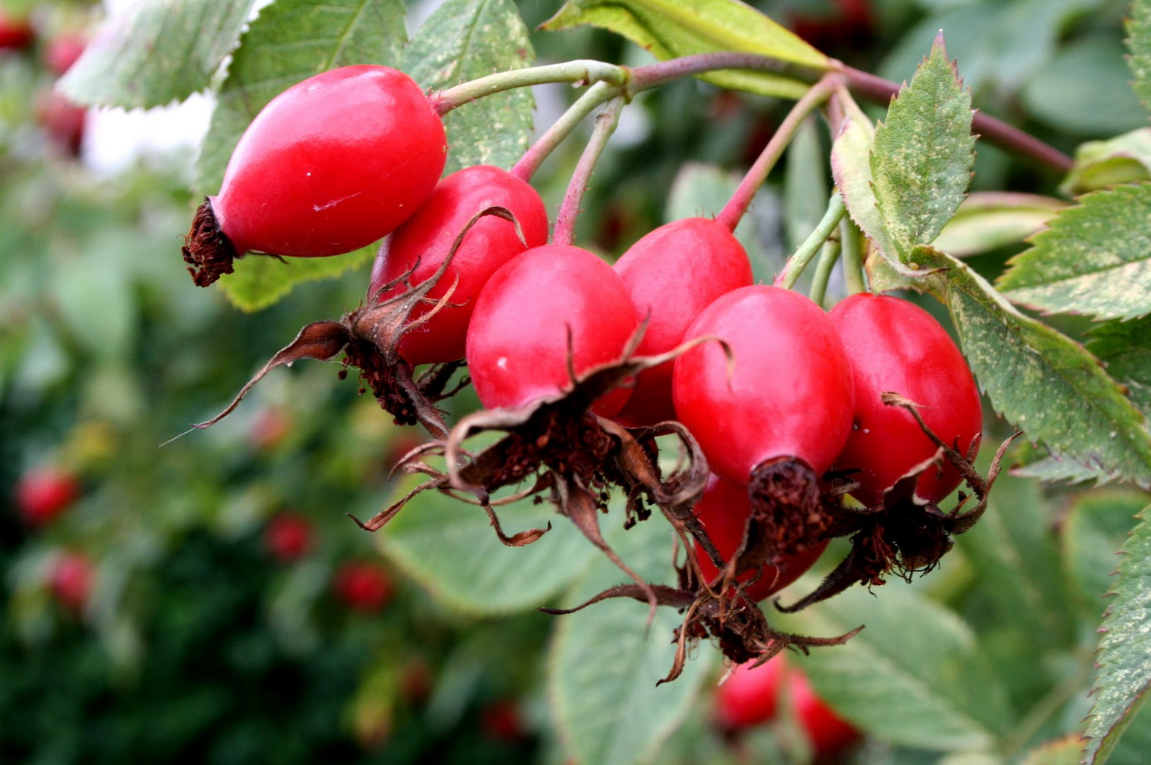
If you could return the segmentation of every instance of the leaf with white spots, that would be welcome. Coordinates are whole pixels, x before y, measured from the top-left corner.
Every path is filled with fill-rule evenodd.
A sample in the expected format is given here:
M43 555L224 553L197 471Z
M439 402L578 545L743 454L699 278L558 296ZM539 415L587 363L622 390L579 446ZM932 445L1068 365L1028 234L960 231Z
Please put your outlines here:
M1151 590L1151 523L1147 521L1148 507L1140 515L1140 522L1132 532L1122 550L1122 558L1112 590L1114 597L1105 615L1097 658L1100 667L1094 704L1089 721L1083 763L1090 765L1105 762L1142 705L1151 686Z
M1127 24L1129 57L1128 64L1134 76L1133 88L1146 108L1151 112L1151 2L1147 0L1135 0L1132 4L1130 18Z
M1144 418L1096 358L1081 345L1052 328L1020 313L980 275L962 262L931 248L921 247L911 251L912 260L922 270L935 272L927 280L935 292L944 292L968 362L995 409L1024 431L1030 441L1043 443L1050 451L1098 468L1115 477L1151 487L1151 439L1144 427Z
M84 105L116 106L128 109L163 106L209 88L213 77L235 45L253 5L253 0L150 0L130 4L106 21L82 55L61 80L58 87L71 100Z
M1085 314L1106 319L1131 319L1151 313L1151 182L1119 186L1085 195L1079 204L1061 211L1051 222L1049 228L1034 237L1032 248L1010 260L1011 267L998 282L999 288L1010 301L1044 312Z
M404 53L402 68L428 90L439 90L494 73L531 66L535 57L526 28L514 3L509 0L448 0L425 21ZM450 149L445 173L480 164L494 165L506 169L510 168L527 148L533 124L534 96L529 88L520 88L486 97L458 108L444 118Z
M952 64L948 62L941 34L909 85L904 86L890 105L886 119L876 128L874 149L870 159L876 203L886 231L904 261L912 247L933 242L961 204L970 179L973 162L975 137L971 135L972 112L970 92L964 88Z

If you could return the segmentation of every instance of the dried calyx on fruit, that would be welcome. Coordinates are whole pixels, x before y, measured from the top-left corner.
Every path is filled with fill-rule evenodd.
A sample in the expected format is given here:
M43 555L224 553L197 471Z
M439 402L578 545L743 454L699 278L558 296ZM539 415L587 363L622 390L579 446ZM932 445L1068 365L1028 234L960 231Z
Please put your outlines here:
M329 361L344 353L342 378L349 366L359 368L361 380L373 393L381 405L401 425L421 424L436 438L445 438L449 430L437 405L466 385L466 379L451 387L454 375L461 365L458 361L433 365L417 375L399 350L405 335L434 319L438 312L450 304L453 294L451 288L435 299L428 296L443 278L470 230L485 217L494 216L513 226L518 236L523 237L515 217L507 208L493 207L476 212L459 231L435 273L416 286L410 283L411 272L404 273L394 282L370 286L367 302L338 320L318 321L305 326L293 341L274 355L241 390L229 406L215 417L194 427L203 428L216 423L232 412L247 393L272 369L304 359ZM389 297L384 297L400 286L405 289Z
M706 466L690 434L676 423L630 430L607 418L619 410L631 390L626 386L637 374L674 358L679 349L657 357L635 357L635 348L643 336L634 305L619 278L605 262L585 250L565 245L549 245L526 252L497 271L482 292L471 321L467 344L469 371L480 401L490 408L463 418L446 438L407 455L403 468L430 477L420 487L363 524L369 530L381 529L416 493L440 489L484 507L500 540L509 545L526 545L538 539L547 529L531 529L507 536L502 530L495 507L530 495L549 498L586 536L630 576L652 606L659 602L653 587L642 580L609 549L599 530L599 513L605 506L610 487L620 487L628 498L625 526L650 516L649 503L658 507L684 535L703 535L690 510L706 482ZM678 437L687 456L683 468L664 478L659 471L654 440L663 435ZM501 440L476 455L466 455L463 446L468 439L484 430L507 433ZM492 499L493 492L527 482L530 487L509 498ZM445 467L438 471L426 462L429 455L443 456Z
M386 66L347 66L322 73L290 87L267 104L243 134L229 162L219 195L209 198L199 207L182 251L197 286L207 286L233 270L232 261L250 251L279 256L316 257L346 253L381 239L409 218L434 189L446 162L446 135L439 116L418 84L404 73Z

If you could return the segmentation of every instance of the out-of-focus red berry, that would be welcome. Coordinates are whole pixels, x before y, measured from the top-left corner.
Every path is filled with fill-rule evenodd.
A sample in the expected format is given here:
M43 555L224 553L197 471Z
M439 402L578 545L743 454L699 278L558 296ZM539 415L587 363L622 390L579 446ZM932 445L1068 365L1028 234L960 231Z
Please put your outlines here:
M338 568L333 583L335 594L345 604L355 610L366 613L374 613L382 609L390 599L394 589L390 575L381 565L371 562L360 561L345 563Z
M87 113L85 108L77 105L56 91L49 91L41 94L37 99L36 108L37 120L52 143L62 151L74 157L79 155L86 123Z
M512 699L499 699L487 705L481 712L480 724L483 734L490 739L507 742L515 742L524 739L526 735L518 704Z
M24 50L30 46L35 36L34 29L26 18L18 18L11 16L0 8L0 53L7 50L16 51Z
M58 35L49 41L43 53L43 60L48 69L58 76L65 74L82 54L87 46L87 39L82 35L74 33Z
M307 555L313 547L314 531L312 524L305 516L294 512L283 512L273 518L269 523L265 532L265 543L270 553L278 560L286 563L296 561Z
M62 606L73 613L80 613L89 600L95 579L95 566L86 554L76 551L63 551L52 565L49 576L49 586L53 595Z
M49 524L70 507L79 496L80 486L75 476L66 470L54 467L44 467L28 471L20 478L16 488L16 504L24 521L31 527L39 527Z

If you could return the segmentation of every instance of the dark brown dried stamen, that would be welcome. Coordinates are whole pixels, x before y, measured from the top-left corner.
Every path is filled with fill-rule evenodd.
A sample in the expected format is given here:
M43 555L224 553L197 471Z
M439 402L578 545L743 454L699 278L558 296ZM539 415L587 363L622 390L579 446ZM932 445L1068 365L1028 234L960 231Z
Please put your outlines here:
M785 556L804 551L823 539L832 521L822 502L818 477L810 466L799 457L784 456L764 461L753 469L748 487L754 522L758 528L753 538L757 546L744 552L756 560L777 563Z
M241 255L219 225L213 210L210 199L206 198L197 210L189 232L181 249L185 263L189 264L188 270L197 286L206 287L215 282L221 275L233 273L233 261Z

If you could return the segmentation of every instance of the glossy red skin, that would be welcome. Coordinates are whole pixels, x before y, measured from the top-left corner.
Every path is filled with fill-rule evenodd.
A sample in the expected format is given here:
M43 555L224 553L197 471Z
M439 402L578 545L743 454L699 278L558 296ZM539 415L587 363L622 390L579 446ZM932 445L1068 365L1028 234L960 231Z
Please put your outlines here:
M861 486L852 494L869 507L881 501L883 491L916 465L930 458L937 450L908 412L882 404L881 394L891 390L917 403L927 425L945 442L957 446L962 455L979 440L982 429L982 412L979 391L963 356L944 328L926 310L899 298L859 293L839 302L829 314L852 364L856 403L855 424L844 449L836 461L836 469L860 469L853 477ZM939 502L960 484L959 473L948 464L942 472L930 470L919 478L917 495L932 502Z
M89 599L95 579L95 569L90 559L82 553L74 551L65 551L53 562L50 574L49 585L52 593L59 603L71 612L81 612Z
M28 48L34 39L35 33L33 28L27 19L19 19L10 16L0 9L0 51L9 50L17 51Z
M746 486L732 484L712 475L702 496L695 506L694 511L717 550L729 562L742 541L748 519L752 513ZM828 544L824 541L804 552L788 556L777 566L763 564L759 579L747 588L746 593L756 601L763 600L795 581L815 563ZM695 553L703 576L711 583L720 572L697 543ZM741 582L751 579L756 572L749 571L737 577Z
M416 286L434 275L450 252L455 239L476 214L493 205L508 208L519 222L527 246L518 237L511 221L489 216L478 221L468 232L446 270L427 297L437 300L456 283L450 302L459 306L445 306L428 323L404 334L399 353L412 365L453 361L464 358L468 324L482 287L500 266L527 249L546 245L549 228L546 209L537 192L526 182L493 166L473 166L452 174L440 181L416 214L397 229L383 243L373 271L369 295L370 301L384 285L397 280L415 266L410 282ZM404 292L402 284L380 295L381 300ZM412 321L427 313L431 306L419 306L412 314Z
M284 512L276 516L269 522L265 532L265 544L272 556L282 562L289 563L301 559L312 550L315 533L311 522L303 515L293 512Z
M732 291L710 304L692 324L684 338L712 336L726 340L734 356L734 368L729 378L726 356L718 342L708 342L685 353L676 360L673 376L673 397L678 418L696 437L714 473L733 483L746 484L754 468L766 460L782 456L802 458L819 476L831 466L850 433L855 402L850 370L841 342L827 316L813 301L798 293L771 286L756 285Z
M231 157L219 195L210 199L219 226L240 253L251 250L300 257L325 256L345 253L381 239L410 217L431 193L446 162L446 139L442 123L418 84L400 71L383 66L349 66L318 74L287 89L264 107L243 135Z
M504 265L491 277L477 301L467 336L468 370L478 397L486 408L525 406L539 399L571 388L567 365L568 331L570 327L574 369L577 377L593 367L619 360L639 322L633 302L616 273L603 261L586 250L566 245L548 245L527 251ZM632 391L622 387L601 398L592 410L606 417L618 412Z
M679 220L659 227L638 240L613 266L631 295L641 318L648 317L648 326L637 352L641 355L656 355L670 351L680 344L689 326L702 310L722 294L753 284L751 264L743 247L727 228L713 220L698 217ZM631 399L618 416L628 426L648 425L675 418L671 384L674 362L668 362L638 375Z
M801 670L788 664L783 653L754 669L750 663L738 666L718 689L716 710L718 721L727 728L744 728L767 722L775 718L781 707L781 693L787 693L796 720L804 730L817 755L831 755L841 751L860 737L859 731L836 715L814 692Z
M351 562L341 565L337 570L333 584L336 595L340 600L353 609L365 613L374 613L380 611L390 600L393 593L393 584L390 576L380 565L368 562Z
M87 45L87 39L83 35L75 34L62 34L50 40L44 50L43 59L48 69L58 76L65 74L83 53Z
M45 467L28 471L19 479L16 489L16 505L25 522L31 527L40 527L51 523L69 508L80 495L79 481L70 473L59 468Z

